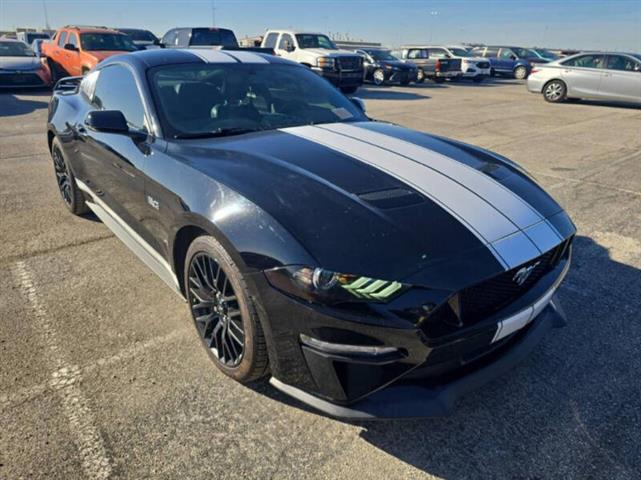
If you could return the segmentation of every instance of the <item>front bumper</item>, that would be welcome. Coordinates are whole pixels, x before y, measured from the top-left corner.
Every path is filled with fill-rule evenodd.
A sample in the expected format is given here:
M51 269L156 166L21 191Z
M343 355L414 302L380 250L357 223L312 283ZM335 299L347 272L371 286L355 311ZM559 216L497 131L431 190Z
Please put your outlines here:
M364 78L364 70L346 71L341 71L316 67L311 69L337 87L357 87L363 84Z
M267 322L263 322L268 342L273 384L281 390L330 415L354 419L381 416L426 416L442 414L447 410L443 398L452 398L451 403L466 391L502 372L526 354L551 326L560 326L565 323L558 302L552 299L570 264L569 254L539 280L533 287L516 300L490 316L474 323L439 330L438 325L426 320L409 320L400 305L410 296L409 305L422 305L423 299L411 297L411 291L377 309L369 304L353 309L338 309L305 303L287 296L269 285L261 273L255 278ZM391 404L403 404L416 403L413 409L400 408ZM366 347L370 352L348 350L351 346ZM423 397L410 400L419 391ZM495 363L501 367L489 367ZM309 338L317 340L311 344Z
M504 374L528 356L541 340L550 330L566 326L565 314L555 297L547 306L519 337L506 348L494 355L493 359L477 366L447 384L434 386L419 380L411 382L403 382L378 391L367 397L351 405L338 405L281 382L274 376L269 382L275 387L302 402L329 416L353 421L392 418L416 418L445 416L451 413L458 399L469 392Z
M51 85L51 79L49 73L43 68L30 71L0 71L0 88L43 88Z

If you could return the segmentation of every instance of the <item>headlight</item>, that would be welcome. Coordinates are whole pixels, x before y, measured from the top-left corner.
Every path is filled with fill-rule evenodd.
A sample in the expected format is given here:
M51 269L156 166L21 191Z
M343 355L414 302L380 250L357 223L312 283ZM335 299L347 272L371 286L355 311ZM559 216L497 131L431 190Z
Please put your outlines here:
M334 68L335 66L335 59L331 57L319 57L317 60L317 66L321 68Z
M265 271L265 275L272 286L284 292L313 303L333 304L348 302L388 302L409 288L409 285L394 281L380 280L357 275L340 273L324 269L301 266L288 266Z

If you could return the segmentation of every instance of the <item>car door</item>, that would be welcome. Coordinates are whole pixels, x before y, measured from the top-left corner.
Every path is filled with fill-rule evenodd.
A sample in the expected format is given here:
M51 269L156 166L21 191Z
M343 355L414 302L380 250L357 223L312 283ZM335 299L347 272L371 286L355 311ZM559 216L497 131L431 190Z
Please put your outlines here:
M143 168L151 153L148 141L134 140L132 136L118 133L98 132L85 125L86 116L76 128L79 137L78 150L82 165L82 180L125 223L144 237L140 224L146 210L145 205ZM131 131L147 132L149 124L144 104L133 72L124 64L113 64L100 69L97 73L89 110L117 110L123 113Z
M282 33L278 41L276 49L276 54L285 58L293 59L294 53L290 48L295 47L294 39L291 35L286 33Z
M600 98L600 86L604 70L605 56L601 54L586 54L571 58L561 63L562 66L561 75L567 86L568 91L567 94L570 98L574 96L581 98Z
M511 73L513 72L517 57L515 53L512 49L508 48L501 48L498 54L497 63L498 67L495 67L495 69L500 71L503 73Z
M482 56L488 59L490 63L491 69L494 71L498 71L499 64L498 55L499 49L496 47L487 47L484 52Z
M65 63L64 51L64 45L66 44L67 34L67 30L63 30L59 32L56 41L56 47L53 51L53 60L61 67L66 70L67 66Z
M69 31L67 37L66 44L70 44L75 46L76 50L63 50L61 54L65 56L65 68L70 75L75 76L80 76L82 73L81 69L80 52L80 44L78 40L78 36L76 32Z
M599 92L599 96L613 100L641 103L641 61L625 55L608 54L606 60L605 68L603 72Z

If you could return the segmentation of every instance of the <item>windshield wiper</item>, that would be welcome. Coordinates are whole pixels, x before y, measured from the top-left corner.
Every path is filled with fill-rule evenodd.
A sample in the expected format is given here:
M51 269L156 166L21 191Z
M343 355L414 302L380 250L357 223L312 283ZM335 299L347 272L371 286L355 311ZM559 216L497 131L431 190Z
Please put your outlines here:
M255 129L235 127L233 128L220 128L216 130L205 132L194 132L192 133L188 132L176 134L174 136L175 139L187 139L208 138L223 137L255 132L261 129Z

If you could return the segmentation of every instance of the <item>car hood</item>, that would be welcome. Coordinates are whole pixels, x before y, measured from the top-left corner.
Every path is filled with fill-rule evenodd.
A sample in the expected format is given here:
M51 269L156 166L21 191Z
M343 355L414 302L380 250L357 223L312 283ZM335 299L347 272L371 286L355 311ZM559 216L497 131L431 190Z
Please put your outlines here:
M225 138L171 142L169 148L170 154L237 192L272 216L325 268L390 280L410 279L416 284L462 283L486 278L531 260L559 244L574 233L574 227L557 203L540 188L529 176L508 160L472 146L379 122L356 122L297 127Z
M353 52L346 51L342 50L337 50L317 48L306 48L301 50L305 51L304 52L319 56L342 57L359 57L359 55Z
M15 70L32 70L40 67L41 65L40 59L36 57L10 56L8 57L0 57L0 69Z

